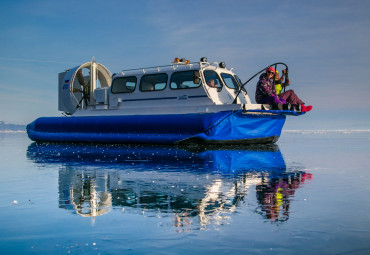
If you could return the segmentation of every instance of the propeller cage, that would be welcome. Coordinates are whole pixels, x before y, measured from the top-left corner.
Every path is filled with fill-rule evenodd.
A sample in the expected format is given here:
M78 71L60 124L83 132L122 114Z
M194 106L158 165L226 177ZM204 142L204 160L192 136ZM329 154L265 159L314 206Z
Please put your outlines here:
M58 110L70 115L74 113L78 109L87 109L88 106L92 106L96 104L94 93L95 89L100 88L108 87L111 85L112 77L110 71L104 66L94 61L92 62L88 62L70 69L67 69L65 72L59 73L59 82L58 105Z

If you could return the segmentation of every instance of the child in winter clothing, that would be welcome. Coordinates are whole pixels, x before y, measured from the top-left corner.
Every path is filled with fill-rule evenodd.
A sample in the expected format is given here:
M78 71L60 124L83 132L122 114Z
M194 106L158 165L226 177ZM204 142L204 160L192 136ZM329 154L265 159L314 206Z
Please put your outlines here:
M285 69L281 71L284 73L282 74L281 78L279 78L279 74L278 70L275 71L274 84L275 84L276 94L279 95L284 87L289 86L289 80L287 74L286 76L286 71ZM285 78L285 83L284 80L284 76Z

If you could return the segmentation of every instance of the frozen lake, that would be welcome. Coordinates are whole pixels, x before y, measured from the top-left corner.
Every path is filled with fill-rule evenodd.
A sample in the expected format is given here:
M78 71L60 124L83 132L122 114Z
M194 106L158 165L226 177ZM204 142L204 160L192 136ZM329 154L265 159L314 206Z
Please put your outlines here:
M335 132L317 131L285 131L276 145L235 148L181 148L158 146L130 146L34 144L25 133L0 133L0 246L2 254L190 254L370 254L370 131L339 131Z

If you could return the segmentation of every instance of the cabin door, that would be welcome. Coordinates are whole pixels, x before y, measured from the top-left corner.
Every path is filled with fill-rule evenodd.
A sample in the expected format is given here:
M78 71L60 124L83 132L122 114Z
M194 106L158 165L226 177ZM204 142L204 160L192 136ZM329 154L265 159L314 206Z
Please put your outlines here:
M234 99L231 95L227 89L225 89L223 84L221 81L221 79L217 73L211 70L206 70L203 72L206 84L204 86L210 96L215 104L219 105L224 104L230 104L232 103Z

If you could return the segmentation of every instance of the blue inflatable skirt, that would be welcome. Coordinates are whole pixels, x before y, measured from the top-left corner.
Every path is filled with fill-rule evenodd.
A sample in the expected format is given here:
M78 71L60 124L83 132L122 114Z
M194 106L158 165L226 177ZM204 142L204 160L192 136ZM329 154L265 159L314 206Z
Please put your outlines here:
M280 136L286 118L285 114L276 114L264 112L246 112L240 111L226 111L215 113L207 113L163 115L142 115L120 116L97 116L77 117L73 116L57 117L42 117L37 119L27 126L27 132L30 139L34 141L43 142L76 142L99 143L123 143L166 144L184 144L188 143L207 144L241 144L264 143L276 142Z

